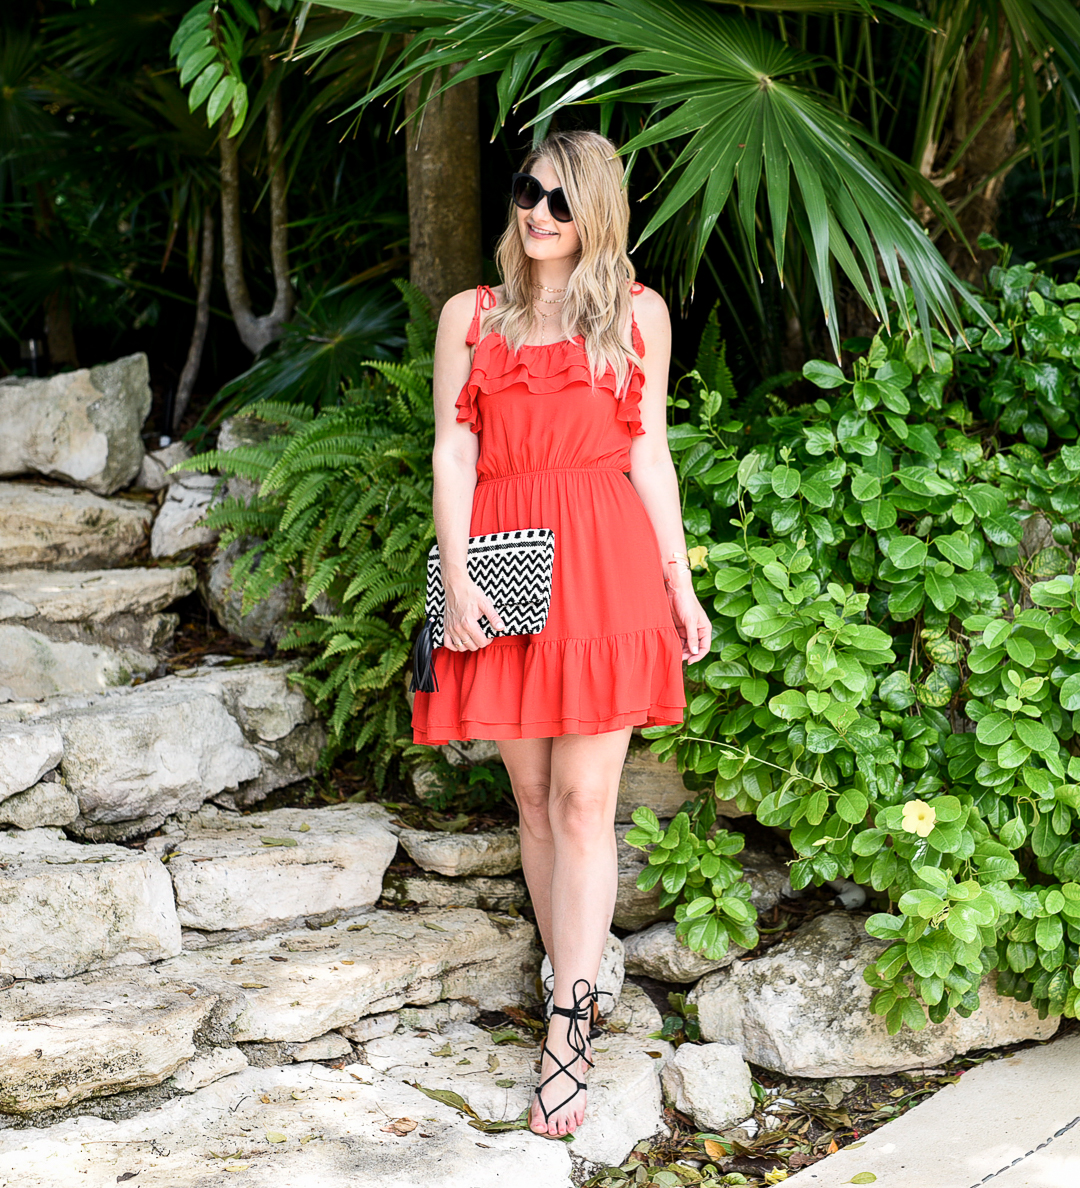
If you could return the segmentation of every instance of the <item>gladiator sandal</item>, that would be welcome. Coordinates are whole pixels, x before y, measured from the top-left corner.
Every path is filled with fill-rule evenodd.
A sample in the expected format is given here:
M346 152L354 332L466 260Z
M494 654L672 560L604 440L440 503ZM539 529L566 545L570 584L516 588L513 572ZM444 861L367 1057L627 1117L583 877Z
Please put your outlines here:
M573 987L574 1003L572 1007L551 1006L550 1015L565 1017L569 1020L567 1038L572 1055L568 1061L562 1061L552 1053L552 1060L557 1068L538 1084L534 1092L546 1125L552 1115L569 1103L578 1093L587 1090L587 1084L575 1077L572 1070L576 1061L581 1060L590 1068L595 1065L586 1052L587 1036L581 1025L591 1023L596 1004L595 990L586 979L579 979ZM542 1091L560 1075L565 1075L576 1087L564 1100L549 1109L544 1103ZM578 986L585 986L585 991L579 995ZM541 1056L545 1052L542 1045Z
M592 1002L590 1022L589 1040L594 1041L604 1033L601 1024L601 1015L598 1005L598 998L601 992L611 997L610 992L602 992L594 988L592 994ZM544 1023L550 1022L552 1010L554 987L554 973L550 973L543 981L544 995ZM541 1042L540 1047L542 1056L546 1040L546 1036Z

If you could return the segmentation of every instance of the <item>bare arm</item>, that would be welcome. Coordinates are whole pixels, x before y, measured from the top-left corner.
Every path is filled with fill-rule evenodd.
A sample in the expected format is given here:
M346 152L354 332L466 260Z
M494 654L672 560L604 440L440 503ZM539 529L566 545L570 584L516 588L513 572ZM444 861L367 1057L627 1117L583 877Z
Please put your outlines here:
M710 649L712 627L694 593L691 574L686 563L670 564L674 554L685 554L687 550L681 515L681 498L676 471L667 444L667 385L671 345L670 317L663 297L647 287L635 300L635 315L644 343L645 382L640 403L640 417L644 433L632 439L630 450L630 478L649 516L657 536L673 618L683 640L683 658L695 662Z
M433 389L436 433L432 458L433 478L433 515L447 605L444 644L449 650L475 650L492 642L479 627L478 619L484 614L498 631L504 626L488 597L467 576L466 555L477 475L478 438L467 423L457 421L456 401L471 371L471 352L465 341L474 309L475 291L457 293L442 307L435 346Z

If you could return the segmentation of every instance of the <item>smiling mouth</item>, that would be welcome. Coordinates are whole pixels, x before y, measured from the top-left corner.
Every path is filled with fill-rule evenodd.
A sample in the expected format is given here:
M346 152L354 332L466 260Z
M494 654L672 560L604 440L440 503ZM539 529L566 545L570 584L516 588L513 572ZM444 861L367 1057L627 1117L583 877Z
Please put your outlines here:
M558 233L553 231L549 231L541 229L530 223L527 224L529 230L534 234L543 237L555 237Z

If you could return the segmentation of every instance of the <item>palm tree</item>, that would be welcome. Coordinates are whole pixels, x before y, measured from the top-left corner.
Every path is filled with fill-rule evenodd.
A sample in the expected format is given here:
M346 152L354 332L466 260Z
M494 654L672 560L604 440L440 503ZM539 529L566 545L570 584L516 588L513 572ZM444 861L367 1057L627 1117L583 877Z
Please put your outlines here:
M357 107L362 108L463 62L459 72L429 89L431 97L480 75L496 74L500 124L526 103L537 139L570 104L599 104L600 127L620 140L632 171L642 156L653 170L652 207L637 244L652 240L681 300L692 295L695 276L715 240L741 280L741 291L727 294L731 310L753 308L757 318L739 315L748 344L770 330L769 284L777 285L790 337L805 338L818 302L835 353L853 317L841 318L836 293L844 282L864 307L888 326L891 316L885 285L898 295L910 282L914 308L899 300L900 317L928 337L935 322L950 333L981 317L964 284L979 232L992 230L1001 181L1024 156L1055 165L1066 148L1075 198L1080 187L1080 16L1069 0L714 0L444 0L314 0L355 15L339 31L301 52L324 52L352 37L412 35Z

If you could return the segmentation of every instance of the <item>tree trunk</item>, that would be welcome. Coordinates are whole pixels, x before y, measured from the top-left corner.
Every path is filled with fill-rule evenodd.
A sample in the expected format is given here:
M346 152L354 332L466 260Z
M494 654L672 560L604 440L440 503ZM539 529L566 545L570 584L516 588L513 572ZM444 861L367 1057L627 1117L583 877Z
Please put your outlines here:
M53 370L68 366L79 367L69 304L59 291L54 291L47 296L44 302L45 329L49 358L49 367Z
M447 298L464 289L473 288L481 282L480 153L478 130L478 80L474 78L454 86L429 104L417 119L405 127L408 142L406 150L410 233L410 278L429 299L436 319ZM420 90L419 80L406 88L405 109L408 116L417 108ZM449 67L451 76L461 70L463 63Z
M170 428L173 435L177 434L191 397L200 367L209 322L211 285L213 269L214 239L214 218L212 206L204 210L201 243L201 258L194 325L188 353L178 384L174 405L173 422Z
M275 287L275 298L270 313L260 316L254 314L244 272L238 148L236 140L223 133L220 138L222 219L222 267L228 301L240 338L249 349L256 355L276 338L281 326L291 315L294 303L294 293L290 282L288 261L286 181L282 149L283 119L281 96L278 88L267 104L266 140L270 172L270 255ZM264 78L270 77L273 68L267 57L263 63ZM261 8L260 17L265 31L269 19L269 13Z

